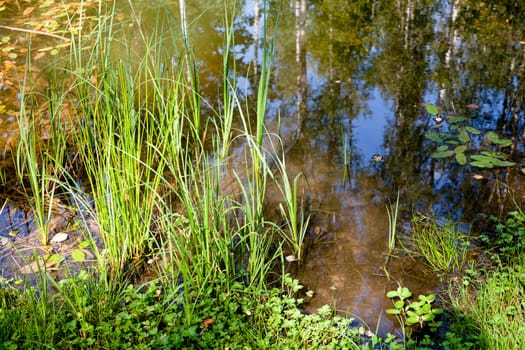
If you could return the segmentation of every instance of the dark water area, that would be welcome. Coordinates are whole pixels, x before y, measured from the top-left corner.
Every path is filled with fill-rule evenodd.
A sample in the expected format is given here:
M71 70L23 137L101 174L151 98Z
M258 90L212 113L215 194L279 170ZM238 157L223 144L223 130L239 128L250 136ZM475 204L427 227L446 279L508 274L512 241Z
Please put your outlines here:
M410 217L417 212L459 222L473 234L479 233L482 215L501 215L524 199L524 139L525 8L517 1L490 2L480 1L296 1L286 2L245 1L237 4L235 46L238 94L242 101L253 102L256 97L265 43L273 41L274 47L268 104L268 131L281 136L290 177L303 172L308 180L304 192L311 214L312 236L322 232L322 238L310 244L305 260L294 270L297 277L314 295L305 307L309 312L325 304L335 304L339 311L350 313L373 328L379 320L382 331L392 329L394 320L380 314L392 304L384 295L399 283L418 293L439 292L438 278L424 268L423 263L411 259L392 258L387 267L391 279L387 278L383 266L388 249L388 224L387 207L400 196L399 235L410 235ZM207 99L202 109L219 110L222 90L223 1L188 1L186 9L190 38L200 66L202 94ZM439 147L426 136L432 131L451 132L450 117L465 116L464 125L479 129L480 135L471 135L467 157L482 151L504 152L515 165L511 167L486 169L458 164L453 157L437 159L430 156ZM179 6L171 3L136 1L135 6L143 28L152 28L159 19L174 24L179 24ZM2 229L0 235L4 237L24 220L24 215L8 206L1 214ZM15 116L2 111L0 127L0 145L5 149L12 140ZM486 141L489 130L512 141L512 145L503 149ZM2 103L17 96L15 88L8 87L0 96ZM436 105L441 113L436 117L426 110L427 103ZM141 52L140 39L136 38L135 52ZM158 65L177 64L169 60ZM8 34L1 28L0 36Z

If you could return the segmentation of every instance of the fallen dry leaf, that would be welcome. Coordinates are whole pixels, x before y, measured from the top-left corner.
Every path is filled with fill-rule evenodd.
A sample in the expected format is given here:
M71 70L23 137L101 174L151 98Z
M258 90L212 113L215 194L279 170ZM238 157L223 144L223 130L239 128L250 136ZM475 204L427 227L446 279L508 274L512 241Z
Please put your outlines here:
M54 235L52 239L51 238L51 243L59 243L64 241L68 239L69 235L66 233L59 233L55 235Z

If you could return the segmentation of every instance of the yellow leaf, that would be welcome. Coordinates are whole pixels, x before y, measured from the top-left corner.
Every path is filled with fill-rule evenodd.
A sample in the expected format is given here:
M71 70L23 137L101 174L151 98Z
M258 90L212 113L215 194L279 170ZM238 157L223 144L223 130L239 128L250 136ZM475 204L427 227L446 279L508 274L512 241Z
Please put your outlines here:
M28 15L34 11L35 7L29 7L25 9L23 13L24 16L27 16Z
M43 57L46 53L47 52L41 52L37 53L34 57L34 60L37 60Z

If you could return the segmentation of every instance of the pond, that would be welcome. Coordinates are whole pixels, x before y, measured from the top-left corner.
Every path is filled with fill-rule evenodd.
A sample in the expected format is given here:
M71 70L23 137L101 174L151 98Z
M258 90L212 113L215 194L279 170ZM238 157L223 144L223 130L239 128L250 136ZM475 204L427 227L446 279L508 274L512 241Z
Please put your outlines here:
M272 42L274 46L268 101L267 131L281 136L290 178L302 173L307 181L301 192L305 207L311 215L308 247L305 258L290 268L307 289L315 292L304 307L310 312L325 304L335 304L339 311L353 315L374 328L377 322L384 332L393 328L394 320L380 314L392 304L384 294L400 284L418 293L439 292L439 278L420 261L405 257L392 257L386 267L389 224L387 211L400 197L398 229L401 235L410 235L410 218L417 213L462 223L462 230L478 232L484 215L504 213L515 201L523 201L523 169L525 42L525 14L512 7L480 1L313 1L300 0L284 2L254 0L237 3L235 22L235 65L240 98L250 104L255 100L265 44ZM23 69L29 32L23 23L28 15L43 22L51 16L42 7L33 9L24 3L25 9L8 8L0 12L1 18L12 18L8 24L1 27L3 70L0 77L0 146L6 159L2 160L4 183L10 182L9 151L16 139L18 124L16 120L17 96L20 88L15 79ZM188 31L199 65L204 114L220 106L222 83L223 1L187 1L185 11ZM0 219L2 237L21 242L30 238L34 229L30 213L11 186L4 185L2 195L6 200ZM131 24L122 30L133 42L132 22L138 19L142 28L153 28L159 19L179 23L179 3L134 1L134 13L123 11L122 22ZM435 156L439 146L428 133L454 134L452 117L464 116L460 128L479 131L469 134L468 162L459 165L454 152L445 157ZM44 73L61 38L34 34L34 54L45 52L47 56L33 57L35 67ZM473 166L471 156L483 151L504 152L513 166L489 168ZM486 141L489 131L494 131L500 139L509 139L513 142L507 147ZM57 231L63 230L73 215L65 210L56 222ZM2 273L9 275L7 254L1 253ZM140 39L136 38L135 52L141 52ZM434 113L430 106L438 106L439 114ZM32 28L44 33L46 26Z

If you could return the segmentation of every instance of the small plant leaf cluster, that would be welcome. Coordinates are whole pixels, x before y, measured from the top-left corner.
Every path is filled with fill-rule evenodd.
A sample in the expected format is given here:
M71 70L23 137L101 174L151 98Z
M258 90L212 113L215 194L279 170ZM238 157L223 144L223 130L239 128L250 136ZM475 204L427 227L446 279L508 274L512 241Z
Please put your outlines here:
M495 229L495 236L491 237L487 234L481 235L480 240L496 251L498 255L492 255L505 261L509 261L518 257L525 251L525 214L521 211L514 211L509 213L508 217L505 222L493 216L491 219L496 224Z
M468 119L463 116L454 116L446 119L448 127L448 131L430 131L425 134L427 139L437 144L437 148L429 157L437 159L454 157L457 163L461 165L469 164L474 167L483 168L508 167L515 165L515 163L506 159L510 156L504 152L482 151L478 154L472 154L475 150L472 144L472 140L474 136L481 135L482 131L472 126L467 125ZM510 146L514 143L511 139L501 138L493 131L488 131L485 136L487 142L492 146L500 148L505 148ZM440 127L443 120L437 107L432 104L426 104L426 110L435 120ZM471 155L466 155L468 151Z
M411 301L412 293L408 288L399 286L396 290L389 291L386 297L393 299L394 308L385 310L389 314L394 315L400 319L401 323L410 326L419 325L422 329L426 323L434 330L441 325L441 322L435 322L436 316L443 313L442 309L432 307L432 303L435 301L436 297L434 294L424 295L419 295L417 300Z

